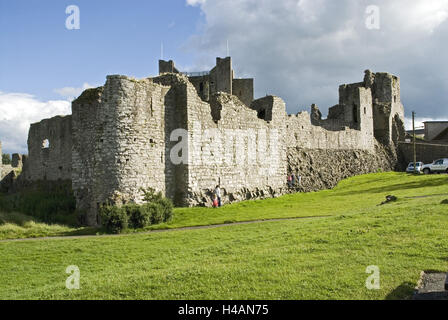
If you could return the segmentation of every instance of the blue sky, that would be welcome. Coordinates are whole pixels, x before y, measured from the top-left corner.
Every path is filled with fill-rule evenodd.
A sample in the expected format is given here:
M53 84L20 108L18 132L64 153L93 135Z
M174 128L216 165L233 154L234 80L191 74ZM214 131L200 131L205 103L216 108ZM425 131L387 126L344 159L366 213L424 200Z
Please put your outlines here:
M102 85L107 74L125 74L140 78L157 73L157 62L161 53L161 42L163 42L165 57L175 57L177 64L188 64L192 56L182 46L187 38L195 32L201 19L199 7L187 6L184 0L155 1L127 1L85 0L81 1L41 0L0 0L0 90L6 92L26 92L45 100L59 98L54 89L70 86L81 86L85 82L96 85ZM67 30L64 22L68 16L65 12L66 6L74 4L80 8L80 30Z
M217 56L224 57L228 40L236 77L254 77L256 99L270 93L285 100L288 113L309 110L311 103L317 103L325 117L328 108L338 103L338 85L362 81L366 68L378 72L391 72L401 78L401 97L405 108L406 124L409 128L411 111L417 111L418 126L425 120L448 120L448 66L445 59L448 48L448 0L169 0L0 0L0 137L4 152L27 152L26 140L30 123L61 114L71 114L70 102L88 87L103 85L108 74L122 74L139 78L156 75L163 41L165 59L173 59L181 71L202 71L211 69ZM80 30L67 30L65 23L67 18L66 7L74 4L80 9ZM371 4L378 8L378 29L366 28Z

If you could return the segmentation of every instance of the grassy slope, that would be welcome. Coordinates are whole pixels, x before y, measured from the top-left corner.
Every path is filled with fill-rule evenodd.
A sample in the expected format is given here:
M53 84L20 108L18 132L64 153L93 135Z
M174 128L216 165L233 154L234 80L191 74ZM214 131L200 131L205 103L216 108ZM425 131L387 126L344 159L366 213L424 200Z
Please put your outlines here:
M311 193L301 193L283 196L278 198L242 202L224 206L218 209L206 208L175 208L174 213L174 219L168 223L150 226L142 230L128 230L127 232L207 225L275 218L302 217L348 214L368 206L374 205L384 200L385 195L392 193L400 197L448 192L443 183L446 179L446 175L416 176L411 176L400 173L381 173L364 175L344 180L335 189ZM29 237L99 234L104 232L94 228L74 228L57 225L46 225L26 216L19 214L6 214L0 212L0 239L11 239Z
M67 226L55 224L47 224L38 221L32 217L16 212L10 213L0 212L0 239L38 238L36 237L55 236L80 235L89 234L95 234L96 230L97 229L84 227L80 228L75 228Z
M10 242L0 243L0 298L100 298L131 299L135 298L156 299L245 299L250 298L283 299L366 299L405 298L411 293L421 270L432 269L446 271L448 264L448 207L440 202L448 196L408 199L403 197L447 193L447 176L406 176L395 172L357 177L342 182L335 190L289 196L265 201L266 205L261 207L259 201L238 204L217 210L207 209L179 209L174 225L191 225L207 221L215 223L231 217L235 220L262 218L334 214L331 218L273 222L199 230L178 231L166 233L99 238ZM65 268L69 265L78 265L81 271L81 290L65 290ZM365 270L368 265L379 265L381 272L381 290L367 290L364 284L367 277ZM399 196L399 201L382 206L376 206L388 194ZM189 217L189 210L200 217Z
M152 226L146 229L154 229L216 224L229 222L246 221L261 219L333 215L346 214L357 211L363 208L375 205L383 201L388 194L393 194L399 197L440 193L448 193L446 185L448 180L446 175L425 175L415 176L398 173L391 172L387 173L362 175L341 181L336 188L312 193L298 193L271 199L247 201L233 204L217 209L199 207L195 208L176 208L174 220L168 223Z

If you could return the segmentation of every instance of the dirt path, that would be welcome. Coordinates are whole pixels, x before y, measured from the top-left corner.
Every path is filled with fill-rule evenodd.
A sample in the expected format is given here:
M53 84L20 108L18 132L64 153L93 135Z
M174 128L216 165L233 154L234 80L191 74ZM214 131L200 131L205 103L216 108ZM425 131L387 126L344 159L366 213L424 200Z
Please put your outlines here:
M205 229L209 229L230 226L259 223L280 221L297 220L317 218L323 218L332 217L332 215L324 215L320 216L309 216L301 217L285 218L265 219L259 220L245 221L230 223L214 224L216 225L197 226L183 227L167 229L152 230L148 231L134 233L118 234L91 235L62 236L54 236L42 237L30 238L8 239L0 240L0 243L5 242L29 241L50 240L82 239L92 238L111 237L122 237L132 235L141 235L146 234L167 232L176 231L190 230Z

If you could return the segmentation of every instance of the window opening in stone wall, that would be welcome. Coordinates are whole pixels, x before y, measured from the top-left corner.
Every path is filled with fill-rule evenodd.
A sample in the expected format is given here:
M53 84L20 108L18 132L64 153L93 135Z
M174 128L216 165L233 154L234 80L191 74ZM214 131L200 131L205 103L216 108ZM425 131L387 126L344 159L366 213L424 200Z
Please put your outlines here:
M366 108L364 106L364 114L366 114Z
M48 149L50 146L49 140L48 139L44 139L42 142L42 149Z
M257 116L257 117L261 119L265 119L266 113L265 109L260 109L259 111L258 109Z
M203 84L201 81L200 86L200 92L202 95L204 88Z
M353 107L353 121L354 123L358 123L357 108L357 107L355 104Z

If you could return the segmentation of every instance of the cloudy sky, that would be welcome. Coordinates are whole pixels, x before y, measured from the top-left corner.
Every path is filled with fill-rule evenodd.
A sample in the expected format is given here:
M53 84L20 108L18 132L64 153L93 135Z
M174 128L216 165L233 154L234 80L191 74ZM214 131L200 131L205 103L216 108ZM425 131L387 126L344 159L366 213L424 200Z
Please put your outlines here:
M186 71L201 71L211 69L217 56L226 57L228 44L237 77L255 77L255 97L273 94L281 97L286 101L289 114L307 110L312 103L317 103L324 113L338 102L338 88L340 84L362 81L364 69L392 72L401 78L402 98L408 119L415 109L419 121L434 119L448 119L448 69L445 61L448 47L448 0L231 0L108 1L104 0L87 1L61 0L30 1L24 0L0 0L0 138L5 152L26 152L26 141L29 124L54 115L70 113L70 101L87 88L102 85L107 74L125 74L139 78L155 75L163 43L163 58L175 60L179 69ZM66 28L66 8L70 5L77 5L80 12L80 29L70 30Z

